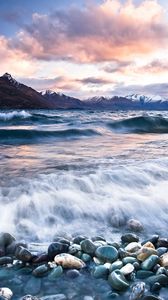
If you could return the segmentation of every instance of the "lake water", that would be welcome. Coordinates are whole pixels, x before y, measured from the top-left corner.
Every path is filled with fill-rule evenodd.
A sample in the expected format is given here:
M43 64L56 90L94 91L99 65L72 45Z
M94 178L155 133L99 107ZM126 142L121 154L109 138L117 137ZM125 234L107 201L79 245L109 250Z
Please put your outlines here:
M39 110L37 111L0 111L0 208L1 216L0 221L1 231L7 231L13 234L18 238L23 238L28 241L34 241L47 242L52 240L53 236L63 233L70 234L82 233L90 236L98 234L103 235L107 238L117 238L126 228L126 222L131 218L139 220L144 226L144 235L158 233L164 236L167 232L168 220L167 216L168 208L168 112L148 112L78 111L51 111Z

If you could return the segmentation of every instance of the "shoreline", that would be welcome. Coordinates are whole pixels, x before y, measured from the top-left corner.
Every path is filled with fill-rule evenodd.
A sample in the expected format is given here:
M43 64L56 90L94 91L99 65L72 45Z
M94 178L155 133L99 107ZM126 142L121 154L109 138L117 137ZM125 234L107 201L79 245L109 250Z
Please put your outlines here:
M79 299L86 300L126 299L133 300L141 299L148 300L166 300L166 296L168 292L168 239L154 235L143 241L134 233L129 232L122 235L120 242L107 241L101 236L89 238L84 236L77 236L69 240L63 237L56 237L53 243L47 244L43 247L38 244L32 243L31 247L24 243L16 241L14 237L8 233L0 233L0 299L8 300L13 299L31 300L35 299L50 300L75 300ZM42 249L35 250L36 245Z

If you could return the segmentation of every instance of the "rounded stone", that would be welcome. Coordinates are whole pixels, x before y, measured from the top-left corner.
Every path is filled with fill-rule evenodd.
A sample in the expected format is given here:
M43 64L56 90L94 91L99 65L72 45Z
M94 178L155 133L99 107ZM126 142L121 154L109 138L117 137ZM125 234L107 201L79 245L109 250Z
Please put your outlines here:
M166 253L167 252L167 248L165 247L159 247L158 249L157 247L157 252L158 256L160 256Z
M134 257L124 257L122 260L123 264L125 265L129 263L134 264L132 263L138 262L136 258Z
M128 219L127 225L128 229L133 231L135 232L139 232L143 231L144 228L143 227L142 223L138 220L134 219L130 219L129 221Z
M67 253L69 248L69 245L65 244L66 243L55 242L51 244L50 244L48 248L48 256L50 260L53 260L56 255L59 254L63 253Z
M103 247L98 247L96 250L95 255L100 259L106 262L106 261L111 262L112 262L116 261L118 257L118 253L117 249L112 246L101 246Z
M155 282L153 286L151 288L151 292L155 292L153 293L159 292L162 287L161 287L160 283L156 282Z
M128 233L121 236L121 238L122 242L125 243L138 242L139 240L139 238L136 234Z
M0 257L0 265L5 265L14 263L13 262L13 258L11 257L3 256L5 257Z
M49 269L47 265L43 264L45 265L42 265L34 269L32 273L35 277L42 277L46 275L47 275Z
M63 274L63 270L62 266L58 266L54 268L53 268L48 277L49 280L51 281L55 281L55 279L59 278Z
M24 262L30 262L32 260L33 256L29 250L21 246L18 246L16 249L15 254L16 258Z
M111 264L110 268L109 272L110 270L110 273L117 269L121 269L123 266L123 262L119 260L115 261L115 262Z
M71 254L75 254L79 251L81 251L81 246L78 244L72 244L69 248L68 253Z
M108 277L108 281L110 285L111 285L113 289L120 291L122 291L126 290L129 286L129 284L124 276L121 272L120 270L116 270L112 272Z
M157 248L161 247L165 247L168 248L168 239L166 238L159 238L157 242Z
M168 277L166 275L162 274L160 275L155 275L148 278L147 279L147 283L151 285L153 285L157 282L161 284L163 286L164 286L168 285Z
M152 244L154 243L152 243L150 241L146 242L143 246L144 247L155 249L155 246Z
M134 271L134 266L131 264L129 263L127 264L120 269L120 270L124 276L129 275Z
M149 277L154 275L154 273L152 271L138 270L136 274L136 277L139 279L145 279Z
M10 300L12 298L13 294L13 293L10 289L6 287L2 287L1 289L0 287L0 297L1 297L5 300Z
M98 279L98 278L102 278L107 279L107 277L109 273L109 269L103 265L99 265L101 266L97 266L94 268L93 275L94 277Z
M157 255L157 251L155 249L147 247L142 247L137 253L137 258L138 260L143 262L144 261L149 257L152 255Z
M72 242L75 244L80 244L82 241L87 239L87 237L85 236L80 235L75 237L74 237Z
M80 269L84 267L85 267L85 263L80 259L69 254L64 253L62 254L56 255L54 259L54 260L57 265L61 265L64 269L65 268Z
M159 235L152 235L151 237L141 243L143 245L147 243L147 242L151 242L155 247L159 238Z
M81 241L80 246L81 244L81 248L83 252L88 254L92 256L94 255L97 248L97 247L92 240L88 239L84 239L86 240Z
M158 263L159 259L160 258L156 255L151 255L151 256L146 259L146 260L142 262L141 267L143 270L152 270L153 267Z
M137 251L141 248L141 245L140 244L136 242L131 242L133 243L129 243L125 248L125 250L129 252L133 252L133 253Z
M81 257L81 258L85 263L90 262L92 258L91 257L89 254L83 253Z
M163 267L168 267L168 253L163 254L160 258L160 265Z

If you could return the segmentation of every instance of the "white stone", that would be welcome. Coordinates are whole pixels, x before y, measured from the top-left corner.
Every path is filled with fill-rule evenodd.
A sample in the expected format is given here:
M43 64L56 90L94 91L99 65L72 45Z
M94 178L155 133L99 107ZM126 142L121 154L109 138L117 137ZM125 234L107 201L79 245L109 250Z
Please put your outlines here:
M13 295L13 293L9 288L3 287L5 288L0 288L0 296L1 296L6 300L12 299L11 298Z

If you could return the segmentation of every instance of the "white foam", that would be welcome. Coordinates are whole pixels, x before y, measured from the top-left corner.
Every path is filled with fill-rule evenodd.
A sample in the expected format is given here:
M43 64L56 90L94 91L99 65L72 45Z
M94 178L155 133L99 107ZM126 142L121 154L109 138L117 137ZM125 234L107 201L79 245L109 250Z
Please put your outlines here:
M167 233L168 220L167 216L168 210L168 186L167 182L168 178L168 159L163 160L156 160L137 165L119 166L112 169L99 169L95 173L89 174L78 173L66 172L60 172L48 175L43 175L38 178L27 181L17 186L10 187L5 189L0 188L0 204L1 218L1 230L12 232L17 236L25 237L27 239L33 239L34 234L38 236L41 241L46 241L51 240L55 233L62 231L73 234L79 232L87 235L98 234L103 234L108 237L113 234L115 223L120 222L120 219L136 218L144 225L145 229L148 233L158 232L163 234Z
M31 117L31 114L23 110L21 111L14 111L6 113L4 112L0 113L0 120L6 121L11 120L14 118L19 118L23 119Z

